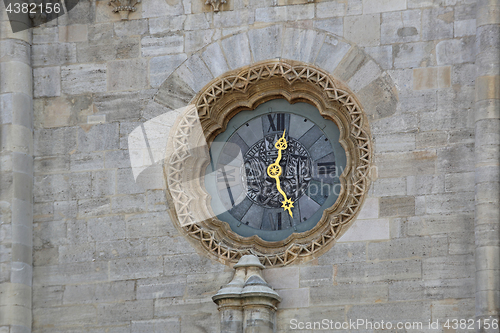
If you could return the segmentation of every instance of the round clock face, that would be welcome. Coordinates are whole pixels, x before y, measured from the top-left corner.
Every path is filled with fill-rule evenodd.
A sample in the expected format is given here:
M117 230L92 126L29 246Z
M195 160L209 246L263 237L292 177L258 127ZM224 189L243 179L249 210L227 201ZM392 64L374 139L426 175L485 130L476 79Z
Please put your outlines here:
M335 202L341 190L339 178L346 165L346 155L339 142L339 131L334 122L324 119L316 108L306 103L289 104L286 100L279 99L270 101L262 104L254 110L240 112L229 121L226 131L216 137L210 148L211 164L207 169L205 180L206 189L212 196L211 206L219 219L228 223L233 231L244 237L256 235L267 241L278 241L284 239L294 232L303 232L312 229L320 219L324 209L331 207Z

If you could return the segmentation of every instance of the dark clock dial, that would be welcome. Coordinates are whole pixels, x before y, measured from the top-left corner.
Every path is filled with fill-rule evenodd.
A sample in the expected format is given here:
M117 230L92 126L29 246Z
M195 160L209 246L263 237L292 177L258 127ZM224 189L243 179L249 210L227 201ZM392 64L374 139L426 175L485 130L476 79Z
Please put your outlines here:
M214 140L210 149L211 161L205 181L208 192L212 195L212 208L220 220L228 222L233 231L243 236L257 235L268 242L284 239L294 232L303 232L314 227L321 217L322 211L335 203L341 189L339 177L345 166L345 153L338 141L340 131L332 121L322 118L317 109L306 103L289 104L286 100L274 100L261 104L256 110L239 112L229 123L227 129ZM267 168L273 164L278 165L281 173L278 177L271 177ZM276 149L276 142L281 138L286 144L286 148ZM292 208L287 210L284 205L285 200L292 203Z

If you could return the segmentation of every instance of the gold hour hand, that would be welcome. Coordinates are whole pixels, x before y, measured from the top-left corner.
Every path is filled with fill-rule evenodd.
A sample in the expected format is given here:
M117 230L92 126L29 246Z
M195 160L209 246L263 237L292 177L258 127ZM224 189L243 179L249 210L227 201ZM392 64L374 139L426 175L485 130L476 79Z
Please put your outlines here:
M281 159L282 155L282 150L287 149L287 142L285 138L285 130L282 136L275 144L275 148L278 149L278 156L274 163L270 164L267 169L267 173L271 178L275 179L277 188L279 192L284 198L282 202L282 207L284 210L288 210L289 214L293 219L291 208L295 207L293 205L294 202L286 196L285 192L281 189L279 177L282 173L282 169L279 163Z

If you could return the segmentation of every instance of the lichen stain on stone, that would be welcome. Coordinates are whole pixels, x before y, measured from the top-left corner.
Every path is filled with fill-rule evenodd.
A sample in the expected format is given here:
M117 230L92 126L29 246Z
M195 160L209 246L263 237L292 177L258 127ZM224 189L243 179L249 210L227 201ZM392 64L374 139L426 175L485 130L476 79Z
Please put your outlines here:
M417 29L414 27L405 27L398 29L397 34L398 36L403 37L407 37L417 35L418 33Z
M414 155L415 160L430 160L438 158L435 152L423 151L416 151L418 152L413 152L413 157Z
M438 15L437 18L447 23L453 23L454 21L454 11L450 11L444 14Z

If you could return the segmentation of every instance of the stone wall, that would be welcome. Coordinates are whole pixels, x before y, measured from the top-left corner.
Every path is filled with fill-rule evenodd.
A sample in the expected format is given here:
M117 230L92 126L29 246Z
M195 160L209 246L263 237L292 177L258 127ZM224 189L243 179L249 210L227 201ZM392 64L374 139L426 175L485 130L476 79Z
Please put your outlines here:
M377 321L419 321L427 324L429 319L474 318L474 104L476 3L470 0L372 0L318 1L311 3L299 0L229 0L217 14L199 0L145 0L127 21L120 21L105 1L83 1L67 15L33 30L34 134L33 332L219 332L219 317L211 296L232 278L232 270L197 253L170 223L162 178L153 172L135 182L130 162L127 137L138 126L173 109L184 106L205 83L229 70L268 58L269 54L312 63L330 72L355 90L370 120L376 171L369 196L356 223L328 253L303 265L264 270L264 277L284 297L277 314L279 332L290 331L289 320L310 321L325 319L340 321L362 318ZM156 94L163 84L163 95Z

